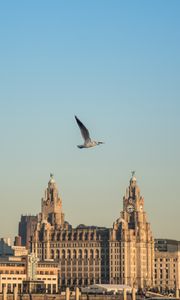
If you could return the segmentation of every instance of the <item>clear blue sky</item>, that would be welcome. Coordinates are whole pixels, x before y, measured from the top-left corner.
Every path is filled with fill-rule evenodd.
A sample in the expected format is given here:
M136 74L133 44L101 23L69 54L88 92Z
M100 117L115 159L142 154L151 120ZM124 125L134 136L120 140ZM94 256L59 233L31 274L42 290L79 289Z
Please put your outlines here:
M155 237L162 237L180 239L180 223L179 219L180 203L179 183L180 151L180 20L180 1L153 0L149 1L108 1L104 0L77 1L0 1L0 136L1 140L0 171L0 237L17 235L20 214L35 214L40 212L40 203L49 178L49 173L53 171L61 195L66 219L74 226L80 223L110 226L117 219L122 208L122 198L129 182L131 170L136 170L136 175L141 192L145 199L145 207ZM89 150L80 150L75 146L83 141L74 119L75 113L88 127L93 138L105 141L105 145Z

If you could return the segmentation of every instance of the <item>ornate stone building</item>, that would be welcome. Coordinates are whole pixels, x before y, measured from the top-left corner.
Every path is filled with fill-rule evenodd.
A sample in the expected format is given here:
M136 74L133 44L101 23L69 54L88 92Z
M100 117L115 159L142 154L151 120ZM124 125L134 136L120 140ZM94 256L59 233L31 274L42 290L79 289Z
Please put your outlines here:
M123 210L120 214L120 218L113 224L113 228L110 235L110 283L122 283L143 288L149 286L153 286L154 255L154 241L150 227L150 225L147 221L147 217L144 208L144 198L140 194L140 190L137 185L135 177L133 173L129 186L126 191L126 194L123 199Z
M109 246L108 242L109 238L109 230L105 228L90 226L79 225L77 228L72 228L72 226L64 220L64 214L62 210L62 202L59 196L56 184L52 176L45 192L45 196L42 200L42 210L39 216L37 227L32 238L32 251L36 256L42 260L47 260L51 259L59 261L60 273L60 286L69 285L69 286L78 285L86 285L96 283L104 283L109 281Z
M136 183L136 179L133 174L123 200L123 209L118 220L113 225L112 229L101 227L80 225L74 229L69 223L65 221L64 214L62 210L62 201L58 194L57 187L52 175L49 181L42 203L41 212L38 218L38 223L31 240L31 251L41 260L54 260L59 262L59 277L61 286L87 285L95 283L122 283L137 287L152 286L153 282L154 248L154 242L150 228L150 224L147 221L146 214L144 210L144 199L140 194L140 190Z

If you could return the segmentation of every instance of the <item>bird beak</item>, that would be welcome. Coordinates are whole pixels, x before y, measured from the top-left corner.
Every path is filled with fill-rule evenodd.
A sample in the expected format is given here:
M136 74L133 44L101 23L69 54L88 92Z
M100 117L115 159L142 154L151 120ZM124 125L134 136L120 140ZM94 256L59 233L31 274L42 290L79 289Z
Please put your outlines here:
M98 142L98 146L100 144L104 144L104 142Z

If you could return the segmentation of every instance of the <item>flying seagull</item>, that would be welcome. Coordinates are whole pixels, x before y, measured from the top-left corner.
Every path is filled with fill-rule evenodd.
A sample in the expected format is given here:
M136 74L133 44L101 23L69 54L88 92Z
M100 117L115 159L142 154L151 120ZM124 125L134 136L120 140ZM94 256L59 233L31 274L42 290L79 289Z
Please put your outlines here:
M84 140L84 144L82 145L77 145L77 147L81 149L84 148L88 148L93 147L98 145L103 144L103 142L93 141L91 140L88 129L84 126L84 125L77 117L76 115L75 118L80 129L82 136Z

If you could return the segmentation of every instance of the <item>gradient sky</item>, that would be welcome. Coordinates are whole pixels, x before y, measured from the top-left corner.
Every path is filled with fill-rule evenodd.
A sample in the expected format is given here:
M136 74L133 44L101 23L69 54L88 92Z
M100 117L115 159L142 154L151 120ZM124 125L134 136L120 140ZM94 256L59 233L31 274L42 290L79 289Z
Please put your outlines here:
M0 135L1 139L0 172L0 237L12 237L17 234L21 214L36 214L40 212L40 204L51 172L53 172L62 198L65 217L73 226L83 223L88 225L93 224L110 227L119 216L122 206L122 199L130 178L132 170L136 170L136 175L141 192L145 199L145 207L154 237L180 239L180 186L179 182L180 150L180 1L153 0L149 1L110 1L102 0L80 1L36 1L0 1ZM74 117L75 113L89 129L93 138L105 141L105 145L86 150L80 150L75 146L81 143L82 139Z

